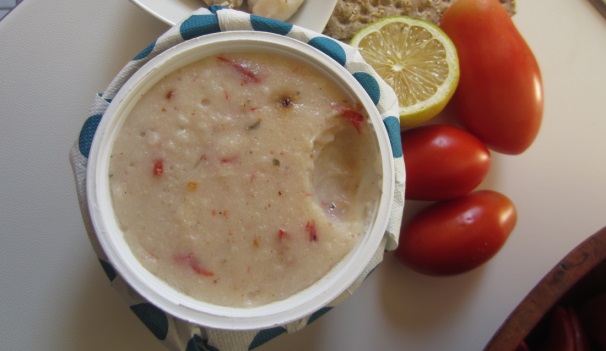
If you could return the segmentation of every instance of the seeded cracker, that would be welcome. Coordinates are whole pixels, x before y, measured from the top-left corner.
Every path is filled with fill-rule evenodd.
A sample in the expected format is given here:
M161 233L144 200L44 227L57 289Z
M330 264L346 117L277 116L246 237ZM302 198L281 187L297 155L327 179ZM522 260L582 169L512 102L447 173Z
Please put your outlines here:
M425 19L438 25L444 11L457 0L339 0L330 19L329 20L323 34L327 35L336 39L347 41L364 26L386 16L392 16L403 15ZM515 0L499 0L513 17L516 10Z

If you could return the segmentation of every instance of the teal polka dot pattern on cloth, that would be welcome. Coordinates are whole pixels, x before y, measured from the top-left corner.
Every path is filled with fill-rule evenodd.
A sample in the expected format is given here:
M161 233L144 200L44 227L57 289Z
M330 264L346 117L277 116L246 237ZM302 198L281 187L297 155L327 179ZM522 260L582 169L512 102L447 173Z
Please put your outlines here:
M166 313L150 303L144 303L130 306L131 309L137 316L154 335L154 336L160 340L164 340L168 333L168 318Z
M375 104L376 105L379 101L381 97L380 87L376 79L369 74L365 72L357 72L353 74L354 78L360 83Z
M89 117L84 124L84 126L82 127L78 142L80 152L86 157L88 157L90 152L91 145L97 128L101 120L102 116L101 114L96 114Z
M323 52L341 65L345 66L347 57L345 51L339 42L333 39L325 37L318 36L310 40L308 44Z
M113 281L116 277L117 275L115 271L111 265L107 262L101 259L99 259L99 261L106 275L110 281Z
M384 117L383 122L387 131L391 145L394 158L398 159L403 157L402 147L400 133L400 126L399 117L389 116L385 118Z
M269 32L277 34L284 35L288 34L292 30L293 25L279 21L262 17L251 15L250 18L252 28L257 31L262 31Z
M153 50L155 46L156 42L154 41L143 50L137 55L132 59L135 60L139 60L144 58L148 56Z
M198 335L194 335L188 342L186 346L185 351L220 351L212 346L208 345L208 340L203 339L203 338Z
M197 15L193 15L182 23L180 27L180 33L184 40L188 40L193 38L207 34L214 33L220 31L218 20L215 16Z
M315 312L311 315L308 321L308 325L309 324L313 322L318 319L326 313L330 311L333 308L331 307L324 307Z
M405 172L401 146L397 99L393 91L362 58L355 48L318 33L290 24L212 5L209 9L201 8L193 12L190 16L167 31L147 46L129 62L125 66L104 91L96 97L84 122L79 136L70 152L70 159L75 178L84 224L91 243L112 286L129 306L132 311L150 331L157 338L170 350L179 351L242 351L254 349L277 336L298 331L327 313L355 290L382 260L385 251L394 250L397 246L404 203ZM261 31L283 35L308 44L334 60L352 74L373 101L383 120L385 129L390 139L395 171L395 185L393 209L390 215L388 226L380 246L363 272L349 288L333 302L304 318L284 325L262 330L248 330L236 331L212 329L182 320L160 310L135 291L113 268L106 256L94 232L87 206L86 182L87 162L95 133L104 113L123 84L147 62L169 48L188 40L213 33L238 30Z
M260 331L256 334L253 340L249 346L249 351L282 334L288 331L283 327L276 327L274 328L268 329Z

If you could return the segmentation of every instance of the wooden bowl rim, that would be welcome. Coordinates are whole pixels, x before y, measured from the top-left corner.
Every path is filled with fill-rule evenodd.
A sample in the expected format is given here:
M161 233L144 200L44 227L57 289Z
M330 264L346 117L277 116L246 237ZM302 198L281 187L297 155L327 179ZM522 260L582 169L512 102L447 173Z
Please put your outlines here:
M539 282L526 296L508 317L486 346L484 351L515 350L545 315L575 284L589 273L596 267L606 260L606 227L603 227L572 250L542 278Z

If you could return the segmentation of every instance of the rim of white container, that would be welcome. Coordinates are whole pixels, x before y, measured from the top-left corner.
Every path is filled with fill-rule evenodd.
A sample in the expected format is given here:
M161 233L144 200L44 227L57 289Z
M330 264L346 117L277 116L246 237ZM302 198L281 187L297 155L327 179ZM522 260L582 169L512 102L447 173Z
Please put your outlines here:
M106 111L97 129L90 151L87 174L87 190L89 210L94 228L102 248L113 266L131 287L150 302L171 315L196 324L213 328L235 330L261 329L285 324L307 316L330 303L348 288L362 273L373 257L384 236L393 200L394 182L394 169L391 146L380 115L373 102L363 88L347 70L322 52L301 41L267 32L237 31L211 34L184 42L168 49L145 64L127 81L117 94ZM368 231L349 254L328 273L310 287L286 299L257 307L247 308L226 307L197 300L176 290L144 268L131 251L117 222L112 205L109 182L109 161L113 142L123 122L142 94L168 73L204 57L225 53L252 51L279 54L306 62L331 77L339 86L362 104L367 112L375 133L377 146L380 152L382 178L381 191L375 218Z

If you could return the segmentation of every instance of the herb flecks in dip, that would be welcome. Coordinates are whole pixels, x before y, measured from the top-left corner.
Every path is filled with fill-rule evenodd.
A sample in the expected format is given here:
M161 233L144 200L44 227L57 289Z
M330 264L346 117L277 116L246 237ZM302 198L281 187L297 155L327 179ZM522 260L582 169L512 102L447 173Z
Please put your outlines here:
M257 306L286 298L312 285L348 254L368 228L380 195L379 157L370 123L362 108L330 80L308 65L287 57L258 53L232 53L203 59L166 76L142 96L122 126L113 146L109 173L114 209L125 238L134 254L147 269L178 290L197 299L216 304L237 307Z

